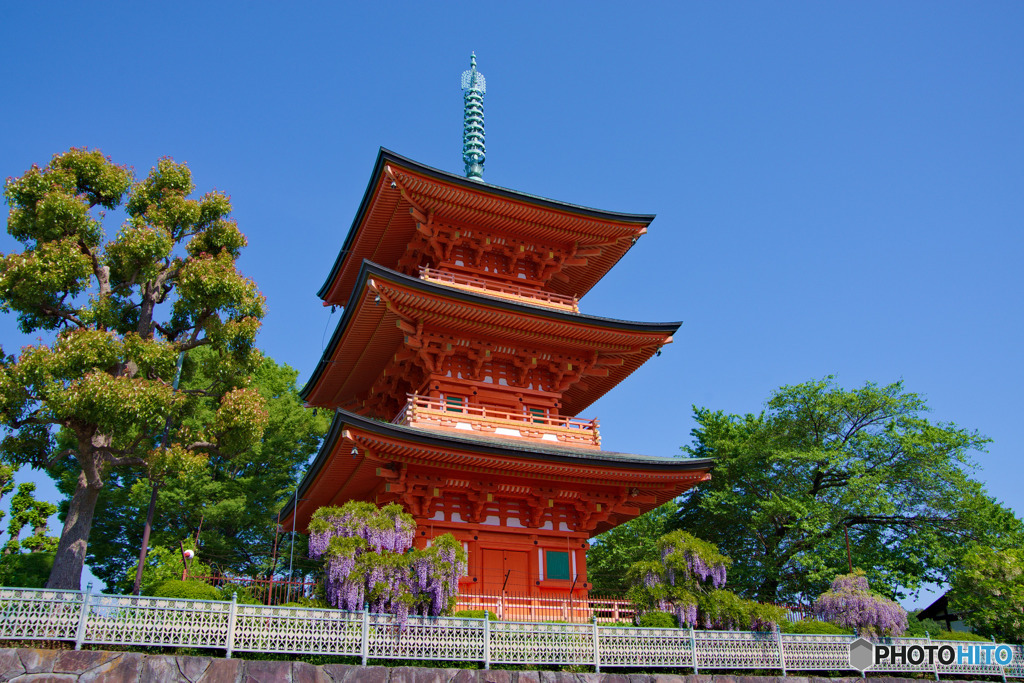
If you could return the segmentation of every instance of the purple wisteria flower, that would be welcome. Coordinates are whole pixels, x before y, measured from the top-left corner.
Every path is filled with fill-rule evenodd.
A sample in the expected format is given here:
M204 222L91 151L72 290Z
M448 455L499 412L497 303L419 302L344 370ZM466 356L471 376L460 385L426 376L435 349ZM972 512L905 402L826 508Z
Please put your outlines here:
M414 520L397 505L392 504L380 509L370 503L351 501L341 508L320 508L310 520L310 557L324 559L327 602L341 609L360 610L366 605L374 612L395 614L400 628L404 629L410 613L432 616L440 615L449 608L458 592L459 577L466 573L465 550L449 533L434 539L431 549L412 550L416 527Z
M907 629L907 613L895 602L871 592L865 574L856 570L853 574L841 575L834 580L830 589L821 595L815 602L813 608L814 614L821 619L843 627L857 629L861 635L874 636L888 635L895 636L901 635Z

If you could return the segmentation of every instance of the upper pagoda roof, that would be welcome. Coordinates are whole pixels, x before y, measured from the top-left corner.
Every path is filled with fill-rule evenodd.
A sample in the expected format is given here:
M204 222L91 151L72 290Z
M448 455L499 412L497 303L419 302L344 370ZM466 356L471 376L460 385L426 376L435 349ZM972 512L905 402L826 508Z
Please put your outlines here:
M459 476L520 477L596 486L628 485L650 492L656 497L652 507L674 498L697 482L707 478L715 460L708 458L657 457L536 443L522 444L499 438L421 429L371 419L338 409L316 457L298 486L298 528L305 528L311 514L321 506L338 504L351 499L365 499L382 481L376 469L390 460L451 470ZM281 511L280 522L289 526L295 502L289 501Z
M299 395L311 404L335 407L367 390L402 346L406 334L401 325L401 317L442 325L447 329L464 332L469 337L496 337L506 340L560 345L593 354L594 369L587 374L586 386L574 385L562 395L562 415L575 415L627 377L672 338L681 322L635 322L567 312L472 292L402 274L364 260L348 303L322 358Z
M436 220L467 227L483 228L544 243L559 243L588 250L588 257L564 268L565 279L548 281L546 288L558 294L583 297L625 253L639 235L645 233L654 216L603 211L548 199L472 180L421 164L381 148L358 211L329 275L317 295L327 304L338 305L349 299L364 259L392 268L396 267L416 231L414 212L431 213Z

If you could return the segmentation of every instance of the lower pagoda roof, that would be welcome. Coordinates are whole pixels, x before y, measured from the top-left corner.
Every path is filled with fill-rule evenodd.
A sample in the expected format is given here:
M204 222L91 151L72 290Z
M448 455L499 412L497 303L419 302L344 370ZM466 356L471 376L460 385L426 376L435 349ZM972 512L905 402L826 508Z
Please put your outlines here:
M298 487L297 528L305 529L313 512L323 506L340 505L349 500L366 500L381 484L380 467L393 463L450 471L453 477L511 477L527 481L545 481L553 485L596 486L626 486L647 492L651 504L644 507L651 509L677 496L697 483L708 479L713 462L711 458L671 458L595 450L586 448L517 441L511 439L410 427L376 420L338 409L319 452ZM296 508L292 498L279 514L279 523L290 528Z

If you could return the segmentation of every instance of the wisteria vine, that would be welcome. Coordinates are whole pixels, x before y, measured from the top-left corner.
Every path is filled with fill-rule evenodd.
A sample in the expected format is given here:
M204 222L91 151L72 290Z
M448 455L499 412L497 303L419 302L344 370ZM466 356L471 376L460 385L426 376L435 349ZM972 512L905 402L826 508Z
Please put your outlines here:
M840 575L833 580L831 588L820 596L814 603L813 610L816 616L821 619L843 627L857 629L861 635L872 636L897 636L902 634L908 626L907 612L895 602L874 593L870 590L868 580L863 571L855 570L850 574Z
M458 592L458 579L465 572L466 556L463 547L449 534L435 538L428 549L412 549L416 522L395 503L379 509L371 503L351 501L342 507L321 507L312 517L309 527L309 554L314 559L324 558L327 601L339 609L358 610L367 605L372 612L395 614L403 628L409 613L436 617L450 609Z
M755 630L772 630L782 617L781 609L745 600L724 589L731 560L718 552L715 546L682 531L676 531L659 538L660 561L637 562L631 567L630 574L633 587L628 594L638 609L638 619L644 612L663 612L673 615L680 626L686 625L711 629L726 629L749 628Z

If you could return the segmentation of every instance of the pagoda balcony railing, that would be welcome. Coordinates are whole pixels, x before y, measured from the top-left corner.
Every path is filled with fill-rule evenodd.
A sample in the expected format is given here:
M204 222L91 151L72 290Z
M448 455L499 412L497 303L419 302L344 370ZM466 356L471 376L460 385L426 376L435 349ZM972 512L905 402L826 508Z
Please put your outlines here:
M541 415L539 411L519 413L489 406L461 404L420 395L410 395L405 406L392 422L399 425L456 430L465 430L489 436L513 439L528 439L570 446L600 448L599 421L560 416Z
M425 267L419 267L420 279L446 284L453 287L469 291L482 292L492 296L535 305L540 305L575 313L579 312L578 300L576 298L542 290L537 288L524 286Z

